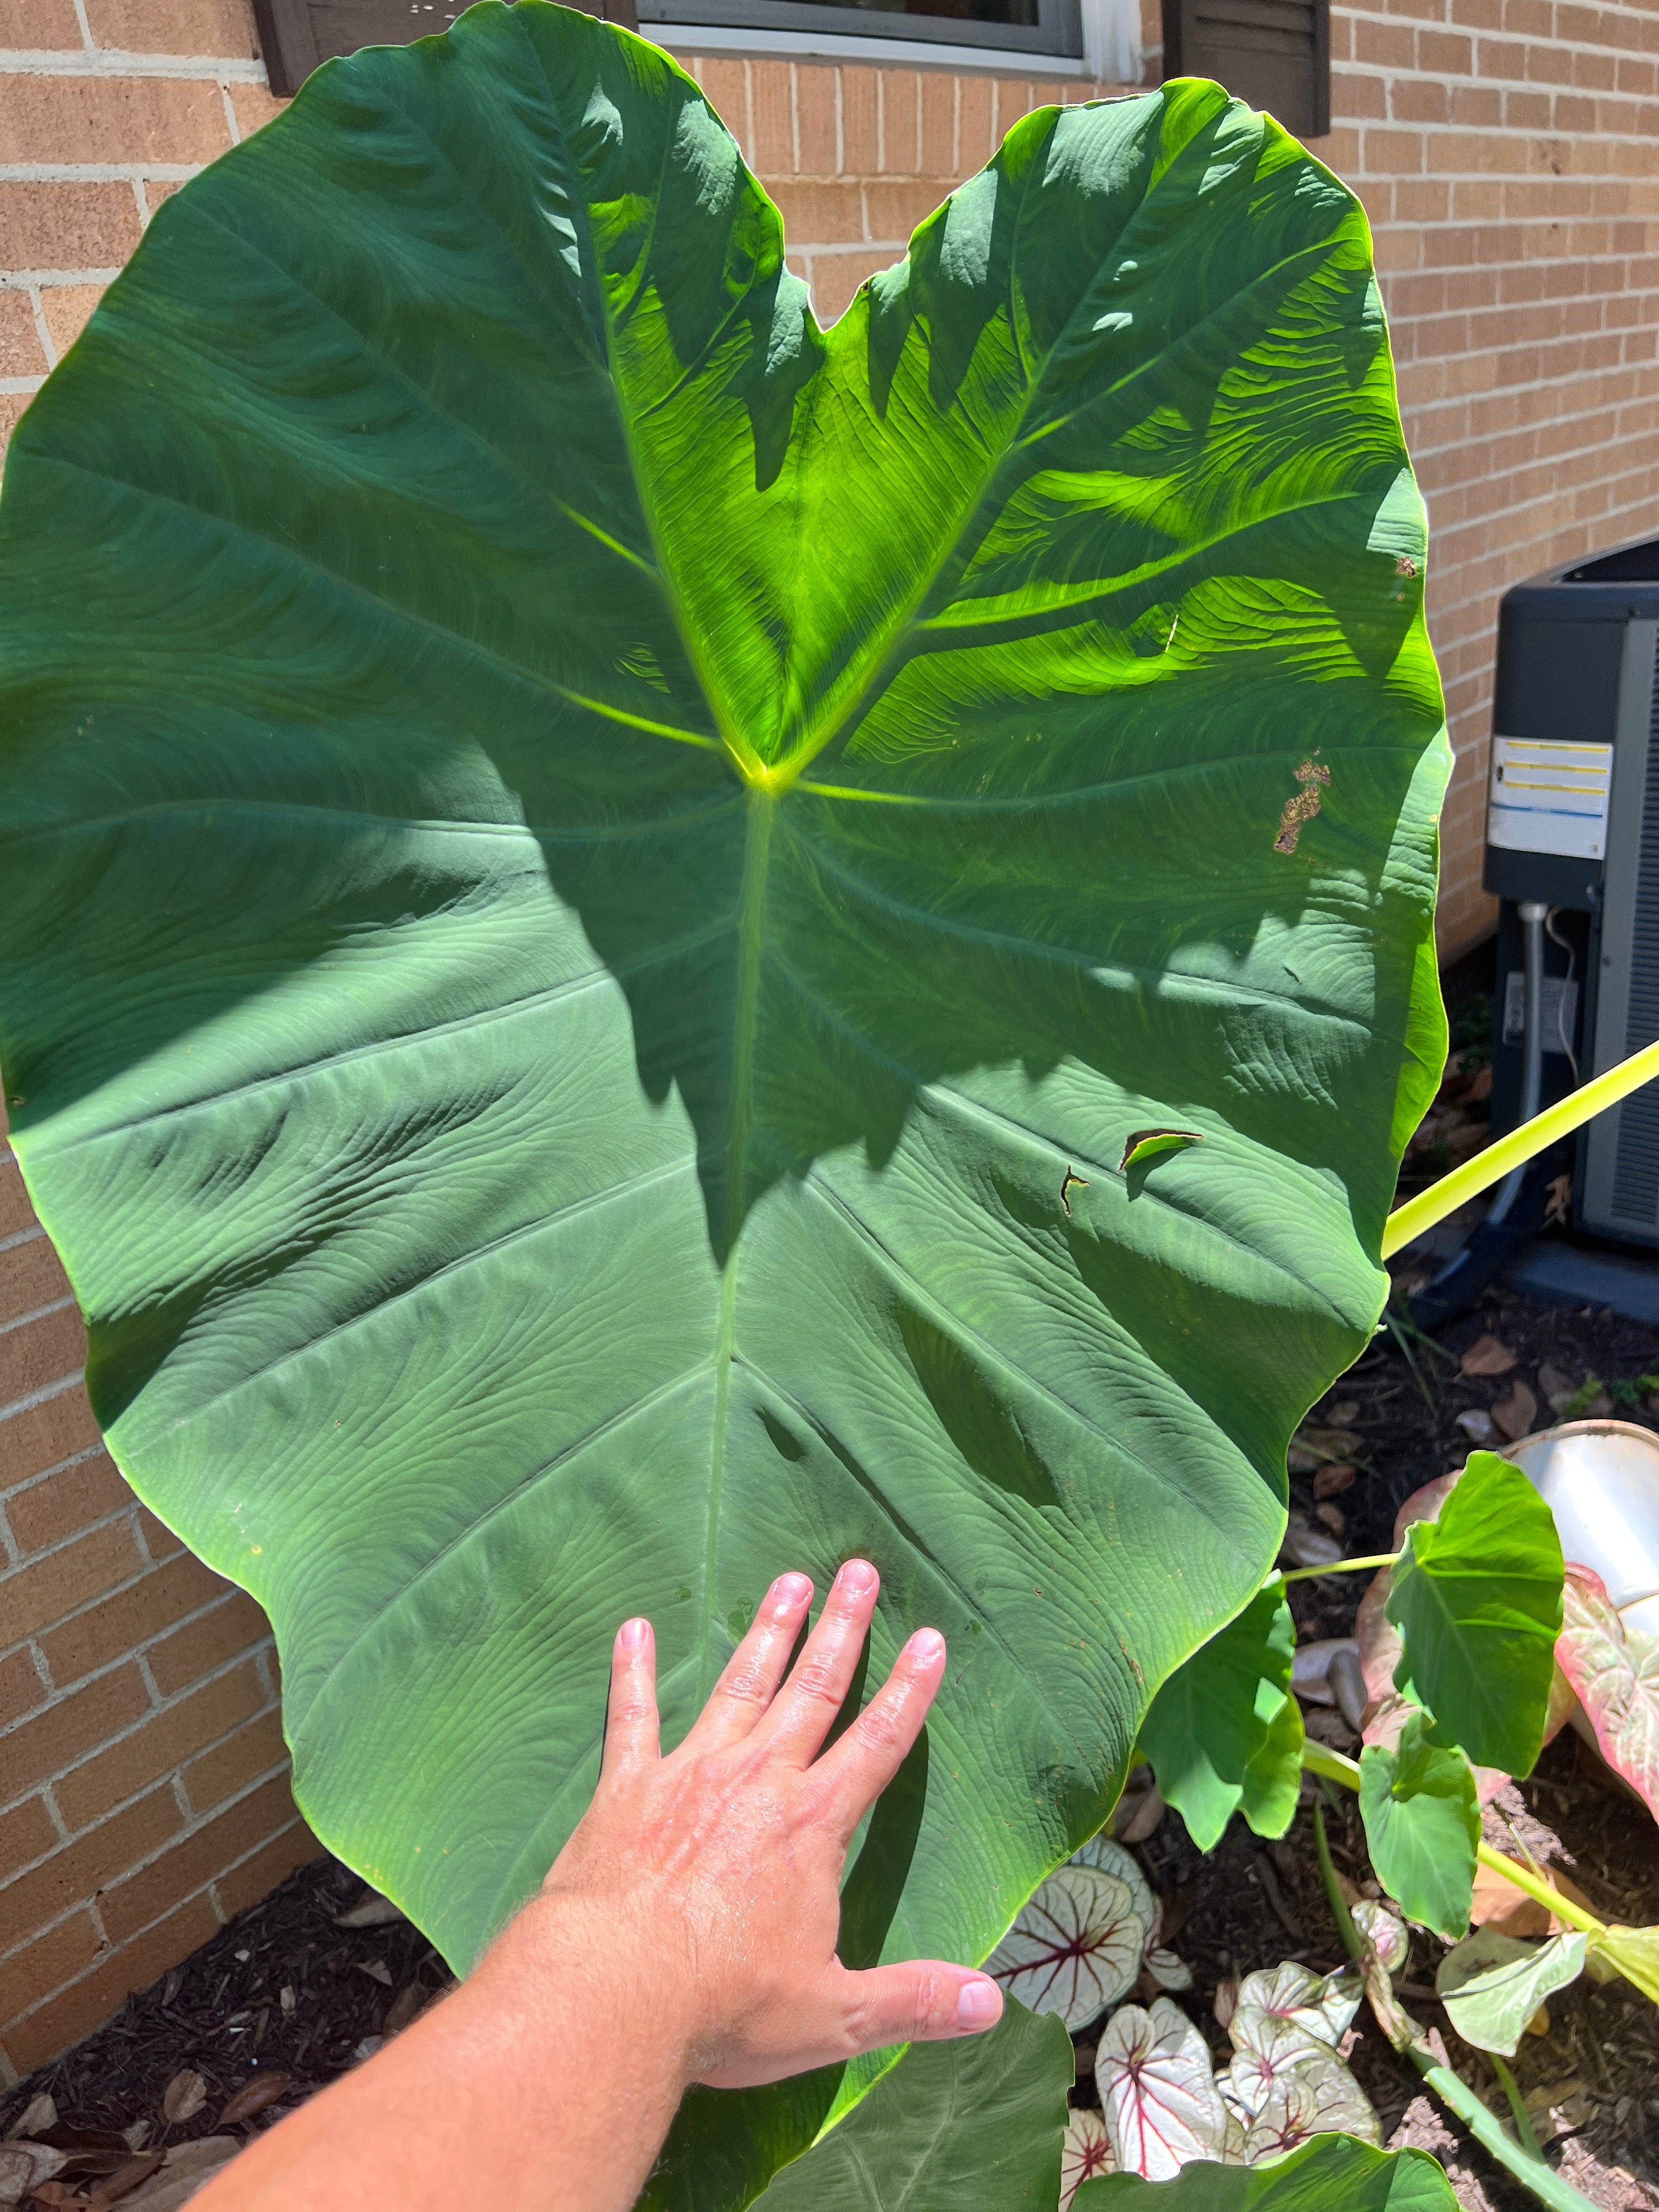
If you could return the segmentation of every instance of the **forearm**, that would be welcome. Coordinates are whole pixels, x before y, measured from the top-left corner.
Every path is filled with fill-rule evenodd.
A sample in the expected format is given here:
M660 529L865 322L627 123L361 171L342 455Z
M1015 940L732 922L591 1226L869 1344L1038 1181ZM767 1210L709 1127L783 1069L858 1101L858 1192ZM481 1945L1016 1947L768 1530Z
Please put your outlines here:
M629 2212L648 2174L685 2086L689 2038L665 2012L665 1991L627 1987L629 1966L571 1926L572 1906L550 1897L527 1907L459 1989L433 2008L380 2053L258 2140L194 2202L202 2212L289 2212L308 2201L342 2212L445 2212L474 2189L498 2212Z

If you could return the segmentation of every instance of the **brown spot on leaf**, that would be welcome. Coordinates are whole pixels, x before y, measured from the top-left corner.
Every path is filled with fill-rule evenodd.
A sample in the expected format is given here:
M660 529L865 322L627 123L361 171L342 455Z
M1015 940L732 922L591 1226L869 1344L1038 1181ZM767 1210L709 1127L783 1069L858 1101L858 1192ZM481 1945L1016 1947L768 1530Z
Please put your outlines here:
M1274 840L1274 849L1288 855L1295 853L1302 828L1320 811L1322 790L1331 783L1331 771L1315 758L1304 761L1297 769L1295 776L1303 788L1285 803Z
M1088 1180L1078 1176L1068 1163L1060 1187L1060 1196L1063 1210L1068 1218L1072 1217L1072 1208L1068 1193L1072 1188L1089 1188Z
M1408 556L1402 555L1396 559L1396 573L1402 577L1415 577L1418 572L1415 562Z

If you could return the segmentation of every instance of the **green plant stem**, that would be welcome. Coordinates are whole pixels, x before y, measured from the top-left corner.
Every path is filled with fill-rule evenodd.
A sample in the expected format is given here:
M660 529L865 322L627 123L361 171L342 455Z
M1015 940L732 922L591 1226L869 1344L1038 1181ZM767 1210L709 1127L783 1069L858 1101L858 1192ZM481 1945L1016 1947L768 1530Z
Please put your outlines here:
M1510 2136L1496 2117L1452 2069L1439 2063L1420 2040L1421 2032L1395 2001L1389 1980L1372 1954L1367 1964L1366 1988L1378 2026L1395 2050L1410 2061L1423 2080L1491 2154L1531 2194L1555 2212L1585 2212L1591 2203L1543 2161L1511 2075L1499 2072L1523 2133L1520 2142ZM1330 1909L1349 1955L1360 1959L1366 1952L1341 1893L1330 1854L1322 1806L1314 1807L1315 1850ZM1310 1746L1358 1778L1355 1763ZM1304 1759L1312 1772L1327 1771L1320 1761ZM1334 1771L1328 1778L1346 1782L1346 1773Z
M1507 2099L1521 2145L1529 2156L1542 2161L1542 2152L1515 2076L1501 2054L1489 2051L1487 2056Z
M1379 1568L1395 1564L1401 1554L1397 1553L1340 1559L1325 1565L1278 1571L1278 1577L1286 1584L1300 1580Z
M1631 1056L1504 1136L1392 1212L1384 1225L1381 1243L1382 1256L1386 1260L1512 1170L1659 1075L1659 1042Z

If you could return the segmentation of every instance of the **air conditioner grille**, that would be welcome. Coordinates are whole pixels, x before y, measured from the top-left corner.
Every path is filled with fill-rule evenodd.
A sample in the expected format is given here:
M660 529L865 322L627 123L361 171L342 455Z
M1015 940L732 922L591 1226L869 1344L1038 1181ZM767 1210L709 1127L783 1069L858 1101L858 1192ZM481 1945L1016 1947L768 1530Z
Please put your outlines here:
M1659 1039L1659 672L1656 669L1650 729L1649 762L1638 862L1630 969L1628 1010L1624 1052L1627 1056ZM1611 1212L1625 1220L1650 1228L1659 1222L1659 1084L1647 1085L1620 1108L1611 1199Z

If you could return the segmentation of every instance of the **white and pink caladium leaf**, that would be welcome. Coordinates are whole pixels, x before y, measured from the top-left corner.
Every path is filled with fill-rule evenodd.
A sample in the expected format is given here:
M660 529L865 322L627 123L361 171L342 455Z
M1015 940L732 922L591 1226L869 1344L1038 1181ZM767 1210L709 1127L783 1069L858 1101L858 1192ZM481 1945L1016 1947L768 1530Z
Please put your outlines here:
M1096 2076L1108 2133L1118 2169L1154 2182L1170 2179L1190 2161L1222 2161L1228 2135L1227 2112L1213 2078L1209 2052L1200 2031L1172 2000L1160 1996L1148 2010L1127 2004L1116 2012L1103 2033L1097 2055Z
M1349 2069L1332 2051L1308 2057L1273 2082L1259 2111L1245 2128L1244 2161L1251 2166L1269 2163L1292 2152L1316 2135L1341 2132L1380 2148L1382 2135L1377 2115Z
M1140 1970L1147 1932L1127 1883L1101 1869L1067 1863L1047 1878L1023 1910L985 1967L1006 1991L1035 2013L1056 2014L1073 2031L1086 2026L1131 1989Z
M1361 1899L1352 1907L1352 1917L1361 1936L1371 1946L1379 1964L1389 1974L1396 1973L1404 1966L1409 1955L1410 1936L1403 1919L1391 1905L1382 1900Z
M1304 2027L1290 2021L1268 2018L1255 2041L1235 2051L1224 2073L1216 2077L1224 2101L1242 2116L1247 2124L1259 2116L1273 2090L1287 2077L1309 2061L1329 2055L1331 2045L1310 2035Z
M1148 1948L1156 1944L1162 1916L1160 1905L1133 1852L1103 1830L1080 1847L1068 1863L1103 1872L1123 1882L1130 1891L1134 1911L1142 1921Z
M1600 1577L1589 1569L1570 1562L1565 1570L1563 1627L1556 1646L1557 1662L1585 1712L1602 1757L1659 1819L1659 1639L1627 1632Z
M1146 1971L1160 1989L1168 1991L1187 1991L1194 1986L1194 1978L1191 1967L1171 1950L1164 1947L1154 1947L1146 1952L1144 1962Z
M1084 2181L1116 2170L1109 2140L1102 2114L1089 2109L1073 2109L1068 2117L1061 2155L1059 2212L1069 2212L1073 2200Z
M1260 1970L1246 1977L1239 1987L1238 2000L1227 2030L1236 2051L1264 2050L1286 2025L1313 2042L1334 2049L1353 2019L1364 1990L1358 1970L1347 1966L1323 1978L1293 1960L1273 1968Z

